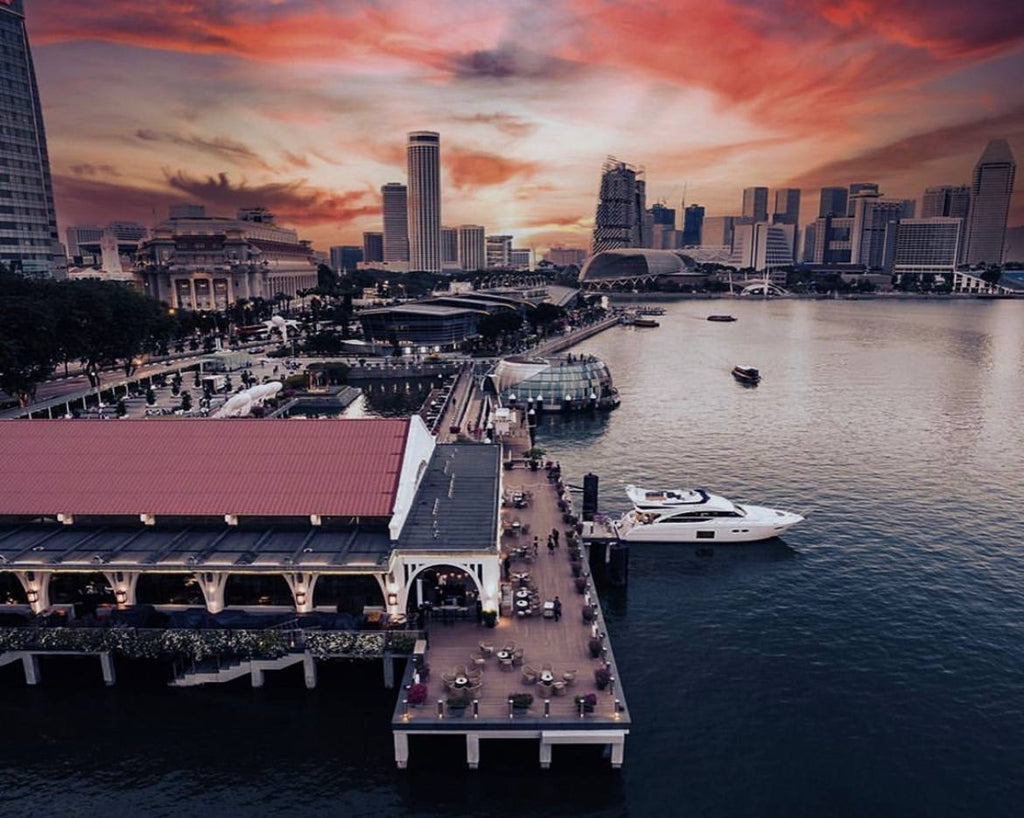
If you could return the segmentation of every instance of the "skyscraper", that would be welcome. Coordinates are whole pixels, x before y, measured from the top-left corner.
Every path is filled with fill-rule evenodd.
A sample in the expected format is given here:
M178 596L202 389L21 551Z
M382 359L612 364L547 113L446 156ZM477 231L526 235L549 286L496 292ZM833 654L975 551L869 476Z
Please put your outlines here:
M971 190L969 186L941 186L927 188L922 197L922 207L921 218L942 217L953 217L966 219L969 213Z
M799 221L801 194L800 188L781 188L775 190L774 208L772 222L776 224L788 224L797 225Z
M409 262L409 242L407 204L407 189L405 185L392 182L381 187L383 219L383 262Z
M742 214L743 218L755 222L763 222L768 220L768 198L769 192L767 187L749 187L744 189L743 194L743 209Z
M363 232L363 258L364 262L383 262L383 234L380 232Z
M732 248L734 229L737 217L731 216L705 217L702 222L701 247Z
M699 246L702 242L702 231L705 213L705 207L695 204L686 207L684 213L684 219L682 241L682 246Z
M638 177L643 171L609 156L603 164L598 206L596 213L592 247L595 254L604 250L643 246L645 183Z
M485 268L486 258L485 227L477 225L461 225L458 229L458 260L460 267L464 270L481 270Z
M962 224L961 219L948 217L902 219L890 224L885 254L887 266L891 273L900 277L928 275L948 275L950 282L956 269Z
M438 133L429 131L415 131L408 134L407 152L408 170L408 206L409 268L414 271L440 272L442 268L440 233L441 222L440 171L440 137Z
M443 266L454 266L458 261L458 229L451 227L441 226L441 260Z
M489 268L508 268L510 264L511 247L513 239L513 235L491 235L486 237L485 243L486 265Z
M843 187L824 187L820 189L819 218L824 218L829 216L840 217L845 217L847 213L848 190Z
M851 199L854 211L851 238L851 262L869 268L880 268L885 266L885 240L890 223L906 218L912 218L914 201L910 200L885 200L877 191L863 190Z
M877 183L853 183L849 185L848 191L846 216L854 217L855 205L855 197L862 195L879 195L879 187Z
M3 62L0 66L0 119L4 124L3 135L0 139L0 263L27 276L44 277L65 273L66 267L58 236L46 140L38 89L26 30L22 0L1 0L0 5L0 39Z
M989 141L974 170L971 205L966 234L966 243L963 258L967 264L991 263L996 264L1002 263L1007 221L1015 177L1016 163L1008 143L1003 138Z

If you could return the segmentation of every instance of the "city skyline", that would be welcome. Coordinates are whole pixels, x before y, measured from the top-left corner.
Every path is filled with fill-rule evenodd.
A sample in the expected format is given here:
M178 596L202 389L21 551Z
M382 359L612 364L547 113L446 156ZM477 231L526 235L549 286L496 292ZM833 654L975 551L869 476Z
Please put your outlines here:
M443 3L429 13L409 4L227 3L186 13L172 6L72 5L63 0L36 0L27 11L48 133L61 236L68 225L86 220L155 219L170 202L193 199L225 213L260 200L323 247L353 242L380 224L380 186L401 176L405 132L428 128L446 135L442 164L445 223L483 223L528 245L587 244L592 230L600 164L608 153L646 167L648 204L663 200L679 210L683 189L711 215L736 213L744 186L792 187L804 190L803 223L813 217L812 189L870 178L896 198L919 198L927 186L968 184L977 155L989 138L1007 138L1017 155L1024 153L1024 93L1015 80L1024 68L1024 15L1015 5L996 3L976 11L946 3L920 15L912 2L896 6L752 7L730 4L664 9L650 3L520 2L500 7ZM1015 192L1009 224L1024 223L1024 193ZM532 30L544 30L544 47L527 47ZM629 47L609 48L614 37Z

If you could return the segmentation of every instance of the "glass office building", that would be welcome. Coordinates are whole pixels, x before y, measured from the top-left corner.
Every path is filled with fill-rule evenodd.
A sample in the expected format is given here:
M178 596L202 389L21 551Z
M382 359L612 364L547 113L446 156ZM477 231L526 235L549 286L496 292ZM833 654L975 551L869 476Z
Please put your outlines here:
M36 277L54 276L65 267L58 236L45 134L37 84L26 30L22 0L10 0L0 3L0 263L24 275Z

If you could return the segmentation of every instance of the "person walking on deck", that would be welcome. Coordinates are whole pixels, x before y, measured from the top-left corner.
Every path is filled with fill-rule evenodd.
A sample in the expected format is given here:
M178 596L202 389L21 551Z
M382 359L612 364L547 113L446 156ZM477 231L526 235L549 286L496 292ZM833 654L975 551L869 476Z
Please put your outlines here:
M560 598L556 596L553 602L553 606L554 618L556 622L560 620L562 609L562 604Z

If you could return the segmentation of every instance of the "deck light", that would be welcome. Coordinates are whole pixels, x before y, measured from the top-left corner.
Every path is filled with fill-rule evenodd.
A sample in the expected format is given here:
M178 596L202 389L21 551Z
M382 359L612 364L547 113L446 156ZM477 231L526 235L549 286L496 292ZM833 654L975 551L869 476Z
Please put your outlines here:
M127 591L122 588L118 588L115 592L116 601L119 606L127 604Z
M475 719L479 717L479 700L474 698L473 703L473 718Z
M545 699L544 704L544 715L547 719L550 715L550 703L551 705L550 699Z
M39 594L37 590L33 589L29 589L26 593L27 600L30 604L34 604L38 602L39 598Z
M513 699L509 696L508 703L508 716L510 720L514 718L514 703Z
M387 604L392 607L397 606L398 602L398 595L395 593L388 593L387 598Z
M444 700L439 699L437 703L437 719L443 719L444 715Z

